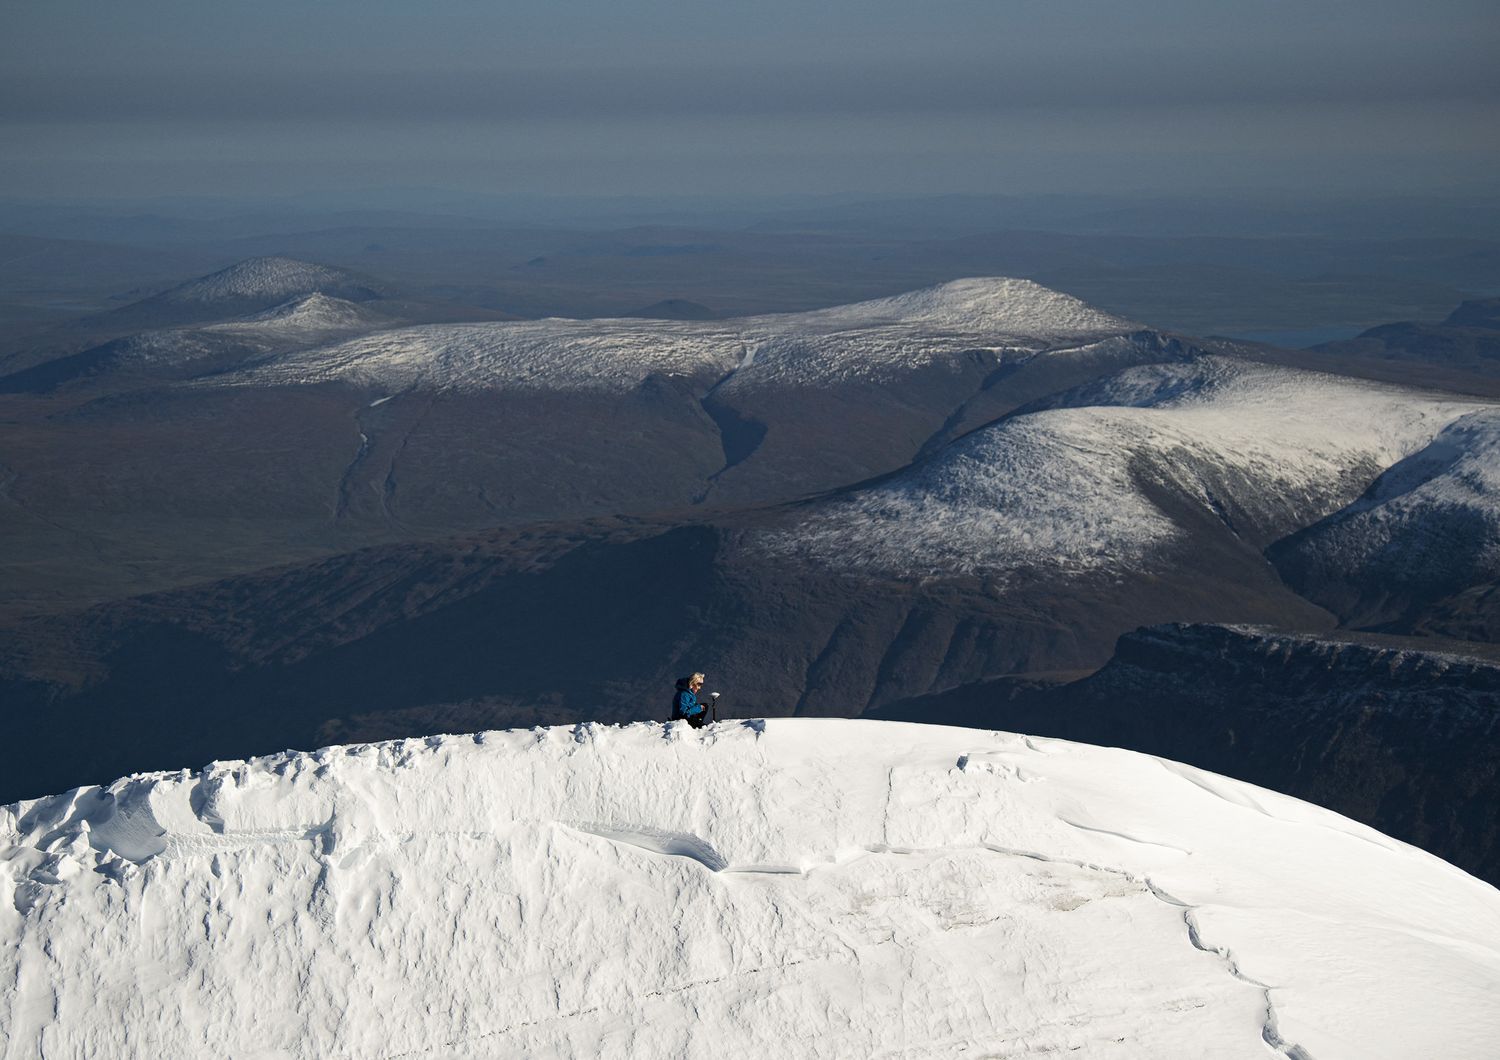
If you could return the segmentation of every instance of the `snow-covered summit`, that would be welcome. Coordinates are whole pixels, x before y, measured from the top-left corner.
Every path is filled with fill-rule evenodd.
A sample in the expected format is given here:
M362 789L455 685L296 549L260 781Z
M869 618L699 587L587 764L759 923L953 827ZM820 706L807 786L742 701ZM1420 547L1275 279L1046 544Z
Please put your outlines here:
M865 327L896 324L933 329L956 327L962 329L982 328L1013 337L1029 336L1050 339L1078 339L1128 331L1141 326L1090 306L1078 299L1027 280L1002 277L960 279L893 296L797 314L800 324L828 327Z
M888 380L930 365L941 366L978 347L1005 359L1027 357L1049 348L1128 332L1136 326L1025 280L988 278L961 280L899 296L821 310L716 321L623 319L510 322L416 327L288 355L233 380L240 385L287 385L339 381L388 390L575 389L619 391L633 388L652 375L674 376L736 388L790 385L815 387L860 380Z
M365 330L383 323L383 318L358 303L317 292L294 298L275 306L246 316L240 319L206 326L203 330L224 333L264 333L268 335L322 334Z
M291 299L281 304L253 314L246 318L246 322L261 322L316 327L355 326L365 323L369 317L368 311L355 303L315 292L306 296Z
M1189 767L1124 751L989 732L872 722L798 719L724 724L697 733L680 724L517 731L338 748L138 777L0 809L0 979L0 1042L5 1056L830 1056L1075 1055L1081 1057L1477 1058L1500 1051L1500 893L1433 857L1324 810Z
M213 273L180 285L157 296L162 301L182 303L210 302L273 298L280 299L354 286L359 282L349 273L343 270L286 257L270 256L247 259Z
M1000 573L1030 568L1069 572L1148 564L1152 550L1178 536L1178 525L1151 498L1146 484L1165 485L1212 512L1235 515L1238 531L1269 540L1315 522L1355 499L1383 470L1422 447L1453 421L1489 406L1350 379L1215 358L1134 368L1055 398L1050 405L981 430L886 483L824 503L790 529L768 532L762 542L770 551L803 555L829 565L906 574Z

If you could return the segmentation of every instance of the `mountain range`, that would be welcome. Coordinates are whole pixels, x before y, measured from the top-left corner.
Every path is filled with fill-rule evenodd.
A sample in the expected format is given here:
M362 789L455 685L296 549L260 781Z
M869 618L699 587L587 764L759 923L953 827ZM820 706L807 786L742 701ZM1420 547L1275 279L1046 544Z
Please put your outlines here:
M1076 682L1107 664L1136 628L1171 623L1256 625L1305 645L1352 629L1429 640L1450 654L1495 643L1500 522L1494 439L1500 406L1480 396L1309 369L1290 351L1207 342L1124 319L1028 281L982 276L843 307L732 319L548 320L410 324L374 295L355 302L348 276L278 265L183 285L185 304L270 305L118 340L80 370L53 361L0 378L0 539L8 602L0 635L0 690L32 755L7 776L1 800L231 755L450 731L659 717L675 676L702 668L737 716L875 716L985 724L1020 716L1015 690L1094 702ZM1259 772L1270 722L1221 705L1196 746L1172 745L1171 756L1305 793L1493 875L1495 777L1468 772L1461 798L1488 800L1485 820L1458 830L1438 776L1415 778L1401 798L1427 807L1404 818L1354 778L1357 743L1426 739L1414 728L1319 729L1324 769ZM1118 712L1079 708L1069 738L1105 740ZM1297 712L1305 670L1290 664L1265 680ZM1243 714L1261 736L1224 750L1217 735ZM1202 682L1236 672L1235 652L1215 652ZM1028 700L1027 726L1046 730L1045 698ZM1414 718L1435 708L1399 693ZM1500 709L1481 689L1474 711Z

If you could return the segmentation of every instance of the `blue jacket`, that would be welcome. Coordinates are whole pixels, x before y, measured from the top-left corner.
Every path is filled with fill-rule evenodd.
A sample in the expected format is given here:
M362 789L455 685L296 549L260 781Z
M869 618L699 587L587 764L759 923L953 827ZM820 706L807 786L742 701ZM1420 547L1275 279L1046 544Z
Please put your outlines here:
M673 718L695 717L703 713L706 709L705 705L699 702L696 696L689 688L686 681L679 681L673 701Z

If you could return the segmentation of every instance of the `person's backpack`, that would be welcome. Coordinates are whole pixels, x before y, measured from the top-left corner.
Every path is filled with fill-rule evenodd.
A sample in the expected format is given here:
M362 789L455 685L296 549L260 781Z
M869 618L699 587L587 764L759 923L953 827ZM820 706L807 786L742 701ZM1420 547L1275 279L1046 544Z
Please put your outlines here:
M685 677L677 680L672 697L670 720L682 720L686 717L681 710L681 700L683 692L690 692L690 678Z

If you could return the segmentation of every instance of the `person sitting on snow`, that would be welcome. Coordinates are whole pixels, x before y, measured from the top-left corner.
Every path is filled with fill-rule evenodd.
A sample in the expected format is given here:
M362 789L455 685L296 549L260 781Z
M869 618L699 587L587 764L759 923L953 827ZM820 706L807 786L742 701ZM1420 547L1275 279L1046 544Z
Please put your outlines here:
M673 699L672 720L685 720L695 729L701 728L709 718L708 705L697 698L705 680L705 674L696 671L690 677L679 679L676 684L676 689Z

